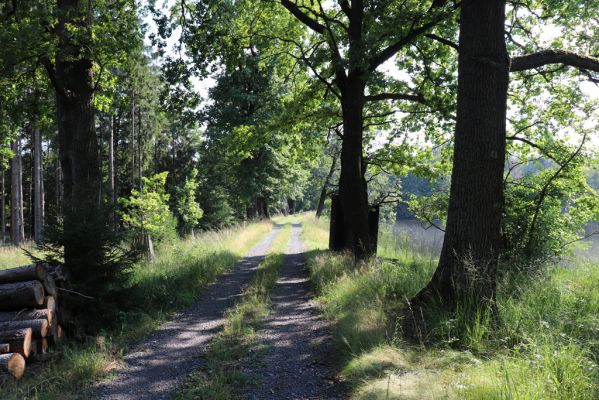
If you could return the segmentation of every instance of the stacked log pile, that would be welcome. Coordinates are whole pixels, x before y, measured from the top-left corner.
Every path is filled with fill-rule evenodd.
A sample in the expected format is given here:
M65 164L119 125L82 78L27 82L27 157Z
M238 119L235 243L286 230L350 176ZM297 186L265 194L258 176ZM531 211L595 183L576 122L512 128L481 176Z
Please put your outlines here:
M63 332L60 322L61 317L57 304L57 285L62 286L64 279L61 267L52 267L42 263L34 264L0 271L0 375L10 375L16 379L20 379L25 371L26 362L41 358L48 352L49 345L54 345L62 340Z

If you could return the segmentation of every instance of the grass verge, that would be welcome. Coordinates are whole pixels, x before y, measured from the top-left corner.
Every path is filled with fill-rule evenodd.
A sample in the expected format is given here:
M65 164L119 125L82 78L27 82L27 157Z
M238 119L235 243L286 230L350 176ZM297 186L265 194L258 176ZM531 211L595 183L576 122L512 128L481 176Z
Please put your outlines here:
M319 294L319 301L327 317L335 322L338 349L344 360L341 375L350 388L352 399L493 399L543 400L574 399L587 400L599 398L599 286L599 264L580 263L574 267L553 266L544 277L521 283L518 291L499 286L498 301L501 323L498 331L490 331L484 324L465 330L457 325L455 320L441 321L434 341L424 346L410 346L403 342L400 330L396 326L395 311L427 282L435 266L428 253L420 254L414 250L418 245L410 244L412 251L393 250L393 246L385 245L384 230L381 235L386 257L356 265L346 256L316 250L308 261L314 283ZM302 221L304 225L303 238L312 249L327 248L326 223L307 216Z
M291 234L290 225L286 224L276 238L267 256L260 264L257 272L248 286L244 291L240 303L227 312L227 318L224 329L211 343L206 354L206 364L199 370L195 372L185 386L179 389L174 397L175 400L194 399L229 400L241 397L250 377L243 371L251 364L257 362L259 351L251 351L259 348L260 346L255 333L269 313L269 292L277 283L279 269L283 262L285 249Z
M192 303L206 285L215 280L217 276L230 268L273 227L269 221L219 231L202 233L194 239L181 240L158 249L156 262L150 263L143 262L136 265L131 278L131 295L139 299L140 306L137 310L121 313L119 328L88 339L85 343L71 344L63 347L56 353L57 359L39 366L29 365L24 379L16 382L4 382L0 388L0 398L4 400L28 399L61 400L87 398L89 386L101 377L107 375L118 366L123 354L129 345L162 324L175 311ZM0 256L0 265L4 265L3 260Z

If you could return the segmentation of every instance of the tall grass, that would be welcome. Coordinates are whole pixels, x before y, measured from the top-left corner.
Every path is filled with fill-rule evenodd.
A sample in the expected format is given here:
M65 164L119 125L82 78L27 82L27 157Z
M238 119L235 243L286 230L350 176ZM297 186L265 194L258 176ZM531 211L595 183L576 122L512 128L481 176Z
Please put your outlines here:
M30 242L26 242L23 246L19 247L11 245L4 245L0 246L0 270L12 268L29 264L32 262L29 257L26 253L26 251L35 253L36 249L34 243Z
M599 352L599 265L595 262L578 263L575 267L554 266L546 274L527 281L520 281L518 291L500 281L498 297L500 327L491 330L489 317L481 313L478 324L467 326L460 324L457 318L441 320L433 342L426 345L414 346L405 343L396 322L397 310L426 283L435 267L438 247L425 243L415 234L415 239L405 236L394 237L392 228L382 228L379 238L379 259L356 265L348 255L314 252L309 262L313 280L326 316L335 321L340 353L345 361L341 374L350 387L354 399L599 399ZM326 225L321 222L314 224L306 217L304 236L324 239L311 248L326 248Z
M4 400L29 399L70 399L89 398L88 388L99 378L109 373L118 365L123 354L131 343L154 329L167 319L172 312L191 303L201 294L201 290L221 273L228 269L262 237L273 226L269 221L229 229L201 234L192 239L180 240L158 249L156 261L152 263L142 262L135 266L130 283L130 295L140 305L136 309L122 312L119 328L97 337L91 337L84 343L72 343L60 349L56 360L37 367L28 368L25 377L17 382L4 382L0 388L0 398Z

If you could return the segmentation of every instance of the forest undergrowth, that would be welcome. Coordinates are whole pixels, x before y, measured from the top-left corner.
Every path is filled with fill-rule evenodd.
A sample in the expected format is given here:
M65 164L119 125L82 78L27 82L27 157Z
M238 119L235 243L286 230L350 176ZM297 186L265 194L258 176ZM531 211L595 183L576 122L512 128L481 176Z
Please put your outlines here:
M311 251L309 266L324 314L335 322L335 335L342 362L340 375L350 389L352 399L522 399L593 399L599 396L599 286L599 267L596 262L582 261L576 263L548 265L544 272L517 282L518 290L507 291L500 281L498 295L499 325L494 330L489 319L482 314L476 326L461 326L459 314L451 319L441 317L433 323L436 328L428 339L416 345L404 341L397 316L403 304L424 286L436 267L435 250L414 242L408 237L392 235L389 227L383 228L379 238L379 253L384 256L356 266L346 255L328 253L328 221L304 216L302 237Z
M155 262L151 263L144 261L137 263L134 267L129 284L131 288L129 292L136 307L120 312L118 328L86 339L83 343L69 342L50 355L54 360L41 364L28 366L27 375L20 381L3 383L0 387L0 398L4 400L42 399L47 400L59 399L63 400L85 398L90 388L98 379L108 376L119 367L120 361L129 346L164 323L172 314L195 301L201 293L202 289L231 267L272 228L272 222L259 222L221 230L201 233L194 238L176 239L169 243L165 243L157 250ZM0 252L0 268L26 264L26 258L20 256L21 249L7 248Z

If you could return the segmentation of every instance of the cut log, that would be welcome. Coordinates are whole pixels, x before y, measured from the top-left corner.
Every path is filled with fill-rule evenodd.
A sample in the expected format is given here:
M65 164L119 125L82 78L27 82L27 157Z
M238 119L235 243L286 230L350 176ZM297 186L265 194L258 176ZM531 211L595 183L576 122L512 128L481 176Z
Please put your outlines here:
M29 357L33 357L37 354L38 344L38 340L32 340L31 345L31 349Z
M19 321L28 320L46 319L49 325L52 325L54 320L54 311L47 309L35 309L31 310L27 310L11 312L0 312L0 323L3 322Z
M31 328L32 332L34 338L42 338L48 335L48 330L49 326L47 320L43 319L38 319L34 320L13 321L7 322L0 322L0 332L21 329L27 328Z
M9 353L0 355L0 370L7 373L11 375L16 379L20 379L23 375L25 370L25 359L20 354L16 353Z
M39 306L35 308L40 309L45 309L53 311L55 315L57 310L56 305L56 301L54 296L45 296L43 303Z
M35 279L30 281L18 282L14 283L0 284L0 311L12 311L27 308L32 308L41 305L44 300L44 289L41 283Z
M21 329L9 331L0 332L0 343L9 343L9 351L12 353L19 353L25 357L29 357L31 351L32 333L32 328L27 328L25 329Z
M55 345L59 344L64 338L64 331L61 325L57 324L56 324L52 327L51 331L51 335L47 336L48 342L49 344L54 346Z
M10 348L10 345L7 343L0 343L0 354L4 354L9 352Z
M41 354L46 354L49 346L47 338L41 338L37 340L36 353L36 354L40 355Z
M57 291L56 286L55 280L54 279L51 275L47 275L41 282L43 284L46 294L52 296L56 296Z
M29 265L0 271L0 284L20 282L27 281L32 281L36 280L43 281L48 275L47 271L41 263L37 263Z

